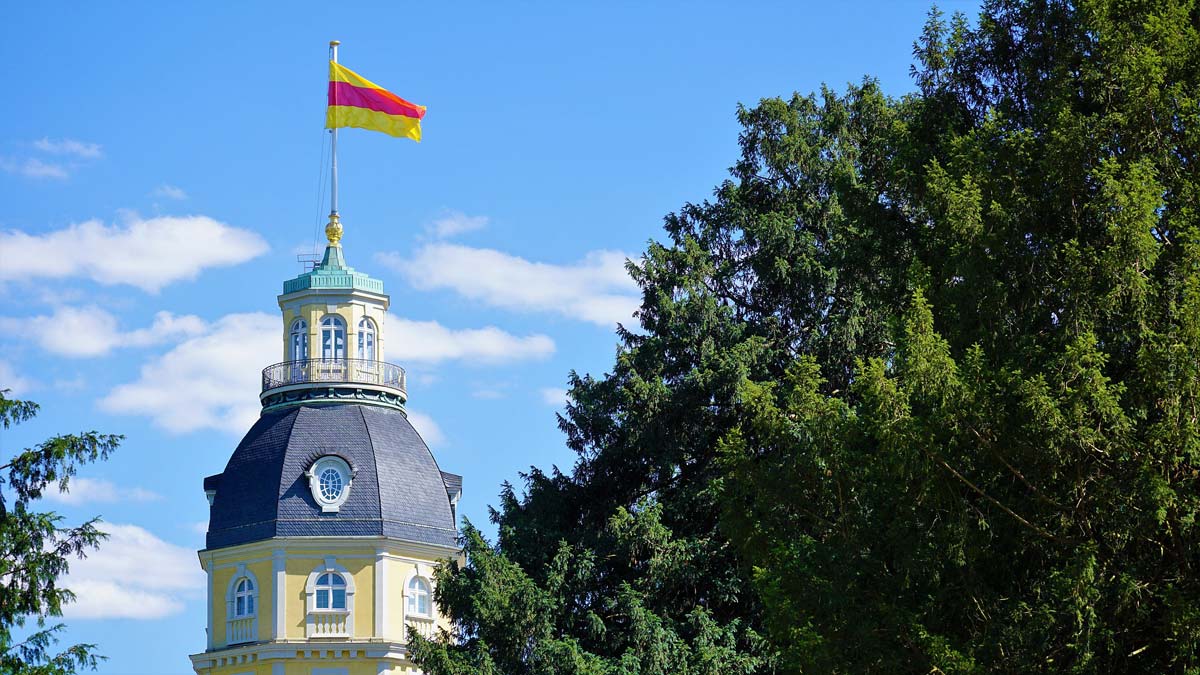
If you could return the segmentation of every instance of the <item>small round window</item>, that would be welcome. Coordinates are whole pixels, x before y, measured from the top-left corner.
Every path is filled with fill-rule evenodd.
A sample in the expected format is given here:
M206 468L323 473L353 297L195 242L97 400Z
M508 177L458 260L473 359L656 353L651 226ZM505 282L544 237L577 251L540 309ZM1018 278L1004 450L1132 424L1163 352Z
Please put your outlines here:
M353 474L348 464L340 457L328 455L319 459L312 465L307 473L311 491L315 500L324 512L337 512L349 495Z

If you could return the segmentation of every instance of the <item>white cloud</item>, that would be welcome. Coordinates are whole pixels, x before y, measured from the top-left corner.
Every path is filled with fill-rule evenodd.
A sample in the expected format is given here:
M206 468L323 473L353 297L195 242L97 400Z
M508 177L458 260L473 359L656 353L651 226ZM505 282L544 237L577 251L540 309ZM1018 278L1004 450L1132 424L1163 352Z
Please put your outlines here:
M54 502L70 505L78 505L90 503L141 502L157 501L162 499L161 495L141 487L123 488L107 480L76 477L69 479L68 491L47 490L44 494L45 498Z
M294 245L291 249L291 253L295 255L299 261L301 255L307 259L316 258L315 262L320 260L323 256L323 249L319 249L319 245L325 243L323 238L319 243L316 239Z
M539 390L542 401L548 405L559 407L564 406L568 399L569 392L565 389L559 388L546 387Z
M450 211L429 225L425 230L432 236L439 239L451 237L460 234L481 229L487 226L490 219L486 216L468 216L461 212L455 211Z
M158 187L153 191L152 196L161 197L177 200L185 200L188 196L184 190L176 186L164 184Z
M205 329L204 333L187 339L164 354L144 363L138 380L117 386L100 403L102 408L111 412L149 416L159 426L176 434L207 428L218 429L238 434L244 433L258 416L260 406L256 395L260 388L260 373L262 368L280 359L280 319L264 313L226 315Z
M159 619L179 613L184 609L183 603L171 594L132 589L125 582L99 581L90 579L79 579L66 582L66 586L76 594L76 601L64 607L63 616L72 619L127 619L144 620Z
M46 153L57 155L66 155L84 159L96 159L102 157L102 149L99 144L64 138L55 140L47 138L43 138L33 142L34 147Z
M459 360L471 363L485 363L492 364L547 357L555 351L555 344L549 337L541 334L519 337L493 326L476 329L453 330L433 321L416 321L389 315L385 326L388 347L387 358L396 363L417 362L437 363L448 360Z
M120 337L116 317L96 307L86 307L80 308L62 307L56 309L52 315L21 318L0 317L0 329L12 335L19 335L38 343L42 349L57 354L76 357L101 355L110 352L118 343Z
M192 335L202 332L205 328L204 321L194 315L184 315L178 316L166 311L157 312L150 328L133 331L124 335L124 343L129 346L144 346L159 343L174 337Z
M640 302L638 288L624 269L626 255L617 251L599 250L588 253L581 261L568 265L557 265L530 261L495 250L444 243L424 245L410 261L394 252L377 255L382 263L402 273L414 287L421 289L450 289L466 297L494 306L512 310L550 312L606 326L619 322L628 322Z
M45 162L35 158L27 158L23 160L5 157L0 157L0 169L7 173L33 178L46 178L65 179L70 175L67 168L59 164Z
M435 421L428 415L410 410L407 410L407 418L428 446L442 445L445 440L445 436Z
M55 354L72 357L87 357L103 355L118 347L140 347L158 344L181 337L199 334L205 330L204 322L198 317L191 315L177 316L165 311L157 313L151 327L125 332L120 330L116 317L95 306L80 307L58 307L52 314L25 318L0 317L0 329L35 341L42 349Z
M34 386L33 380L20 376L9 362L4 360L0 360L0 390L9 389L7 396L12 397L22 395Z
M84 277L105 285L127 284L155 293L170 282L195 278L204 268L236 265L264 253L269 246L257 233L224 224L205 216L192 216L143 218L133 215L126 224L109 226L97 220L91 220L44 234L33 235L17 230L0 233L0 281L52 278Z
M79 288L71 288L41 284L31 289L21 289L22 292L32 289L32 294L26 297L35 302L27 302L23 304L31 305L35 304L53 306L84 302L94 297ZM1 283L0 288L5 288Z
M72 139L61 139L55 140L44 138L31 143L33 147L44 153L68 158L67 163L45 161L36 157L0 157L0 171L30 178L66 179L74 169L78 168L83 161L98 159L103 155L100 144L84 142Z
M87 381L82 375L78 375L72 378L59 378L54 380L53 385L54 389L61 393L75 393L83 391L87 386Z
M64 617L71 619L105 619L109 618L158 619L178 613L184 609L183 598L202 594L207 582L192 550L165 542L141 527L127 524L101 523L99 528L111 535L83 560L71 562L69 573L60 584L76 593L76 602L64 606Z
M484 380L472 382L470 385L471 389L469 394L473 398L483 400L500 400L508 397L513 385L512 381L502 380L499 381L495 380L488 381Z

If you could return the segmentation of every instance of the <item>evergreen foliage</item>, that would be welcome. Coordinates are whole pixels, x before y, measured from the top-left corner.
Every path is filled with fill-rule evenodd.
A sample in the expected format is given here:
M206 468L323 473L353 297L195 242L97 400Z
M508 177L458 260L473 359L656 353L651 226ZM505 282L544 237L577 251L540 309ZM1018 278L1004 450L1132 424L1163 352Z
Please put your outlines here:
M459 628L437 641L413 639L414 658L431 673L743 673L1200 672L1200 170L1200 9L1191 1L987 0L977 21L933 12L914 46L916 92L895 100L869 78L844 92L766 100L740 111L742 157L710 202L687 205L665 220L670 243L653 243L630 271L644 291L640 331L623 331L613 371L601 378L572 376L571 402L559 423L578 459L571 473L530 471L522 494L506 485L493 518L499 530L495 545L466 527L464 561L439 570L436 600Z
M31 510L31 505L48 488L64 490L78 466L107 458L123 437L87 432L74 435L59 435L16 454L0 467L0 652L0 675L69 675L83 669L94 670L103 657L97 655L94 644L77 644L57 653L52 650L63 623L47 624L47 619L61 616L63 605L74 599L72 591L58 586L59 577L68 571L69 557L82 557L106 536L96 528L97 518L74 527L63 527L61 515ZM0 390L0 425L5 429L34 417L39 409L35 403L7 398L8 390Z

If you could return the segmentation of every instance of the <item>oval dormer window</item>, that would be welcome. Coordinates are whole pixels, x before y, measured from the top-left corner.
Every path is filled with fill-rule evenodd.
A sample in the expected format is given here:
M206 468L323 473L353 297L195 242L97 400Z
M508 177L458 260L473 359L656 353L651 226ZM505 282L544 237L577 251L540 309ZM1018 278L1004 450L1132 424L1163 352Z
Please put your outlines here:
M308 477L310 489L317 504L321 507L323 512L337 512L341 506L348 498L353 478L353 473L347 462L340 457L333 455L328 455L317 459L306 473Z

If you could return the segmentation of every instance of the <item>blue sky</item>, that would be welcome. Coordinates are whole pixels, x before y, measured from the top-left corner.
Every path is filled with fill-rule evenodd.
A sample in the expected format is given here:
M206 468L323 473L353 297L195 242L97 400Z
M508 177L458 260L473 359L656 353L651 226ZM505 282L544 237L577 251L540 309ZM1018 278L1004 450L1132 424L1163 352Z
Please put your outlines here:
M207 507L200 481L220 470L256 412L258 370L278 359L281 329L275 297L324 222L324 98L328 39L342 40L342 63L428 110L421 144L354 129L340 134L341 206L348 263L383 280L393 300L387 331L388 358L409 368L410 409L444 469L465 475L461 513L482 526L502 484L529 466L572 465L555 422L569 370L602 374L612 362L616 341L612 328L637 303L636 291L622 275L621 262L662 236L661 217L688 201L704 200L737 158L736 104L874 77L894 96L910 91L911 45L925 18L927 2L683 4L671 2L433 6L286 3L217 8L214 3L95 3L69 7L21 2L5 9L0 48L17 100L0 111L0 384L43 405L38 420L0 434L0 458L55 433L92 429L125 434L127 440L110 461L83 469L72 493L44 500L72 523L101 514L113 536L101 551L73 567L70 585L81 595L65 639L100 643L107 673L191 673L186 655L204 649L203 579L194 551L202 546ZM943 9L974 12L974 3L942 2Z

